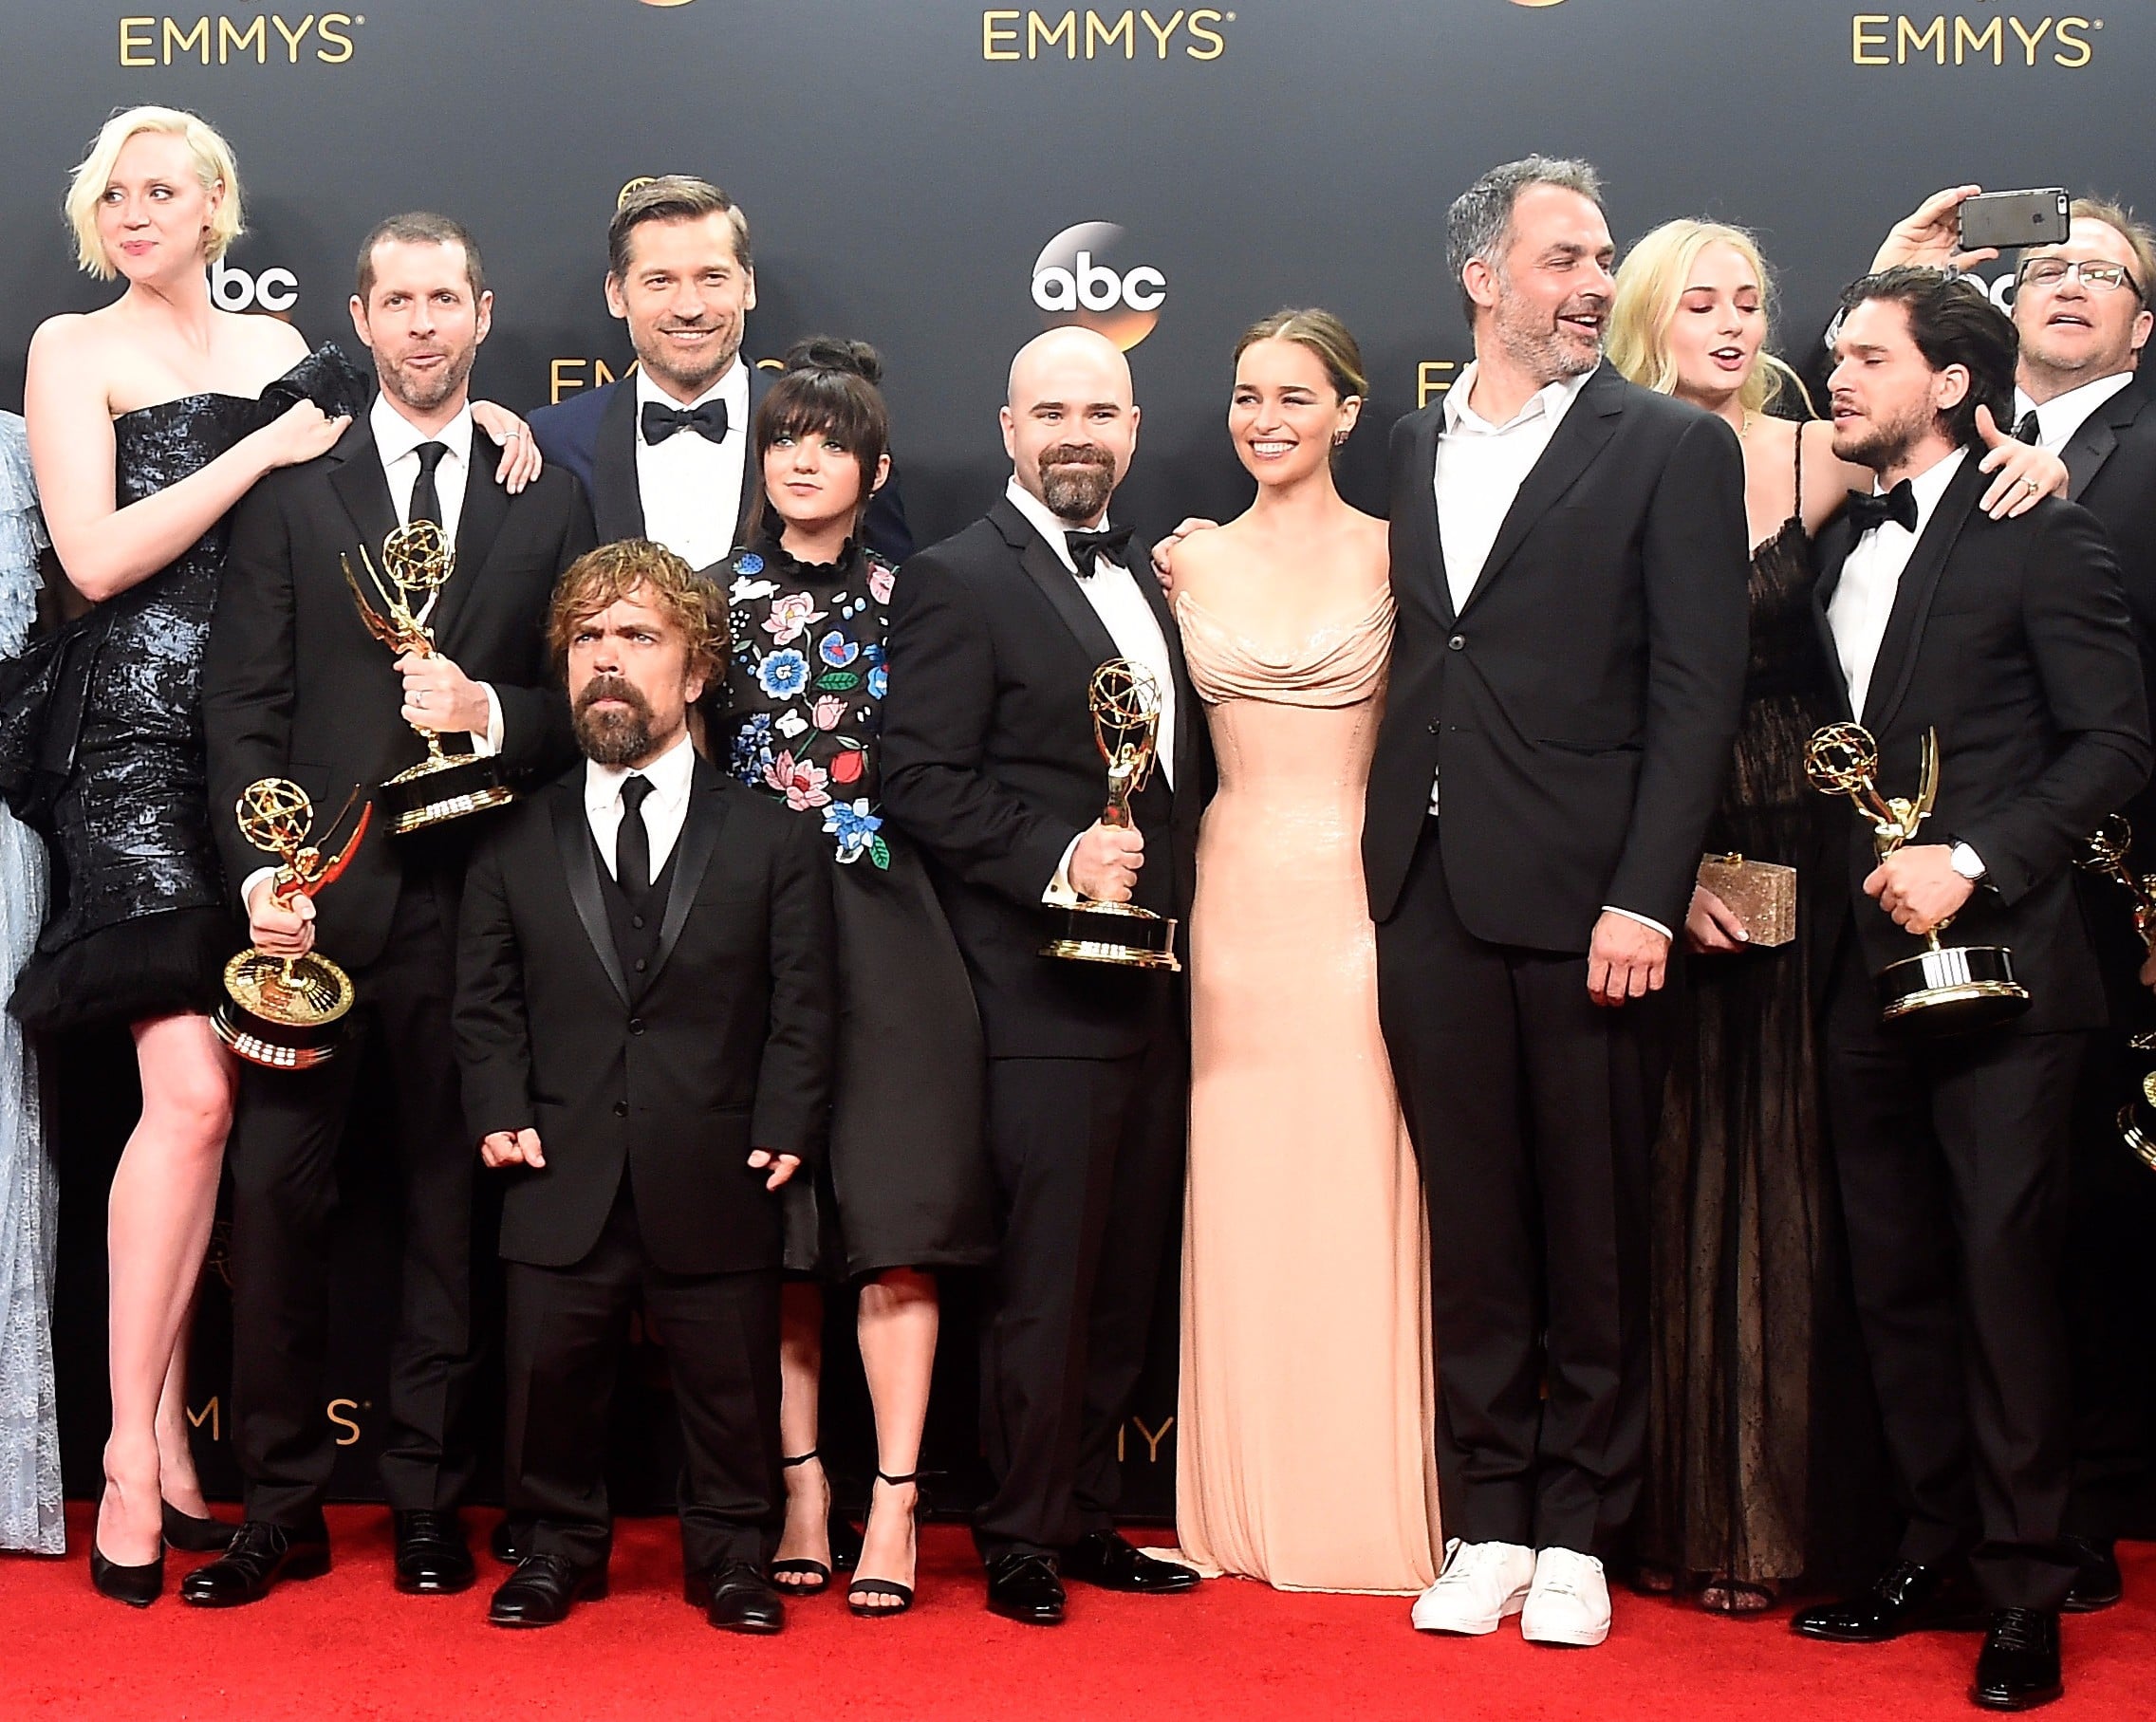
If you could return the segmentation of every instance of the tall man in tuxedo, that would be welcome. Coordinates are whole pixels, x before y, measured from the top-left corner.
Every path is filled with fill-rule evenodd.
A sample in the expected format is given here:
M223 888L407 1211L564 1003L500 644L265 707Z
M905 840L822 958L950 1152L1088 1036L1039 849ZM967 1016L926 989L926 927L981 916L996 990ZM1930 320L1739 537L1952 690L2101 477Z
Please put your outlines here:
M680 1501L685 1569L716 1627L764 1634L783 1626L783 1602L764 1573L779 1520L780 1187L819 1149L827 1127L836 1007L827 854L813 826L720 773L690 745L686 713L715 666L713 623L696 573L662 546L628 539L593 550L564 576L549 631L567 679L583 762L489 831L471 867L463 911L455 1025L469 1128L489 1166L513 1169L500 1240L509 1266L507 1504L522 1527L519 1565L493 1599L491 1621L522 1628L559 1622L577 1597L604 1590L611 1530L604 1481L607 1414L630 1315L641 1294L666 1350L685 1454Z
M2068 1346L2057 1285L2067 1196L2068 1110L2088 1033L2105 1020L2103 988L2071 879L2071 861L2088 831L2147 781L2151 759L2141 662L2105 532L2080 507L2052 499L2016 518L1995 521L1975 506L1983 480L1969 454L1979 404L2003 417L2014 381L2015 330L1976 285L1925 268L1896 268L1862 280L1847 292L1831 381L1835 454L1875 472L1877 495L1858 495L1822 537L1816 603L1852 716L1877 738L1881 791L1911 795L1924 736L1936 731L1941 750L1932 838L1876 861L1868 823L1850 819L1846 921L1831 949L1822 1046L1856 1302L1906 1522L1898 1562L1856 1598L1798 1614L1798 1633L1837 1641L1880 1641L1959 1615L1958 1569L1973 1565L1992 1620L1970 1695L1990 1708L2023 1709L2059 1694L2058 1611L2077 1570L2059 1540L2070 1478ZM2007 946L2033 1004L2014 1022L1948 1039L1882 1027L1873 976L1951 916L1957 940Z
M1422 1630L1487 1634L1524 1605L1523 1633L1543 1643L1599 1644L1609 1625L1599 1549L1626 1524L1637 1496L1645 1426L1646 1177L1664 1070L1670 932L1684 916L1707 818L1727 769L1746 660L1746 557L1740 450L1725 423L1623 380L1601 357L1613 249L1587 164L1533 157L1493 170L1452 205L1447 246L1474 333L1476 358L1441 401L1400 422L1390 442L1391 558L1399 612L1390 693L1370 774L1363 850L1378 951L1381 1016L1429 1197L1446 1565L1412 1617Z
M610 314L625 323L638 367L633 375L534 412L530 425L545 457L576 472L590 495L601 542L641 537L663 544L699 569L713 568L745 539L762 481L753 451L752 421L768 376L741 355L747 314L756 304L755 275L747 215L722 190L699 178L669 175L651 179L624 194L609 225L604 294ZM895 483L887 481L872 500L862 529L867 545L895 565L914 549Z
M890 687L883 716L884 810L922 846L975 985L988 1053L988 1127L1002 1236L982 1342L983 1432L994 1491L975 1520L994 1612L1034 1624L1061 1621L1066 1576L1122 1590L1160 1593L1188 1588L1193 1573L1142 1555L1111 1528L1119 1483L1116 1436L1143 1362L1151 1305L1181 1182L1188 1052L1184 991L1168 974L1045 957L1042 904L1072 894L1184 916L1193 891L1203 746L1176 630L1157 584L1131 562L1127 530L1108 528L1107 506L1132 457L1139 421L1127 362L1109 341L1068 327L1038 337L1013 360L1002 425L1014 476L986 517L910 560L901 573L890 619ZM1134 830L1102 824L1106 774L1089 715L1087 686L1099 664L1121 657L1151 673L1162 692L1156 771L1133 801Z
M2123 1587L2113 1544L2120 1535L2147 1530L2156 1456L2156 1287L2138 1266L2156 1237L2156 1180L2119 1143L2115 1114L2148 1063L2130 1044L2135 1034L2156 1028L2156 963L2133 929L2128 902L2114 882L2085 876L2079 883L2111 1006L2111 1024L2094 1038L2076 1097L2068 1281L2073 1360L2075 1477L2067 1515L2069 1544L2082 1565L2066 1607L2087 1611L2118 1601ZM2073 202L2068 241L2021 252L2012 312L2018 337L2014 412L2017 433L2060 455L2070 472L2069 494L2107 528L2137 628L2151 707L2156 709L2156 390L2139 367L2156 321L2156 234L2121 206L2084 197ZM1993 252L1959 252L1956 213L1974 186L1938 193L1888 235L1872 266L1975 264ZM2134 871L2156 871L2156 796L2144 789L2125 809L2135 831Z
M328 454L255 487L239 509L203 672L212 806L230 808L246 784L271 775L297 781L325 820L356 787L365 792L421 756L416 725L500 758L513 780L551 772L572 749L567 703L548 676L543 623L555 577L593 542L589 513L574 477L555 468L512 496L474 455L468 377L493 309L476 244L455 221L413 213L381 223L362 246L352 319L375 358L380 395ZM318 900L278 906L264 860L227 819L216 831L257 945L285 954L321 945L355 979L357 1037L377 1044L391 1083L402 1215L400 1312L391 1356L381 1476L396 1517L398 1586L421 1593L461 1590L475 1576L455 1509L474 1469L471 1237L474 1158L462 1128L449 1033L456 904L470 832L460 824L398 838L378 816L345 876ZM358 1043L311 1071L270 1071L245 1065L230 1157L234 1188L234 1446L247 1485L245 1520L226 1554L187 1577L182 1595L207 1606L257 1601L281 1577L318 1574L329 1562L320 1506L330 1477L334 1431L323 1413L336 1158L362 1059ZM421 517L437 521L455 548L455 568L426 615L439 653L395 659L363 627L339 563Z

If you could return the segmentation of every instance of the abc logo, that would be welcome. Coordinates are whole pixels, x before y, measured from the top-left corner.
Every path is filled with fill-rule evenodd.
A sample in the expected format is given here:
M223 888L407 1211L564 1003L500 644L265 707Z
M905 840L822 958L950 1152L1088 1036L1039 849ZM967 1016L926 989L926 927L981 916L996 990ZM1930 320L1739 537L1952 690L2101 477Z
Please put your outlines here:
M251 275L248 271L231 267L221 259L211 265L210 288L214 303L223 310L237 313L252 308L275 314L287 311L297 302L298 283L293 271L281 268L270 268Z
M1152 333L1166 295L1166 279L1156 267L1129 263L1125 230L1113 223L1090 222L1069 227L1047 244L1033 265L1031 294L1046 327L1075 325L1095 329L1127 352Z

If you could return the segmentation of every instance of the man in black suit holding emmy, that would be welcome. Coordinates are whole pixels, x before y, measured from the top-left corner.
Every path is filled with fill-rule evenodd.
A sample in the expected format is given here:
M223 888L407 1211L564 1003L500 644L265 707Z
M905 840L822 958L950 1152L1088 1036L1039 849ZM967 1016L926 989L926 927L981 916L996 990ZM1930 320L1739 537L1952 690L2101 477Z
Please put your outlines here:
M1746 661L1746 563L1741 452L1726 424L1626 381L1601 359L1613 251L1591 167L1533 157L1492 171L1452 205L1447 248L1474 332L1476 359L1440 402L1402 421L1391 438L1391 561L1399 615L1386 712L1370 771L1363 850L1378 954L1381 1018L1428 1192L1440 1405L1438 1446L1448 1547L1442 1573L1412 1611L1420 1630L1485 1635L1516 1612L1531 1641L1590 1646L1607 1637L1610 1615L1599 1553L1624 1526L1637 1497L1646 1421L1646 1180L1665 1065L1671 932L1684 917L1709 813L1727 771Z
M1821 1044L1856 1301L1906 1524L1896 1563L1857 1597L1797 1614L1796 1632L1834 1642L1880 1642L1920 1629L1990 1620L1969 1696L1989 1709L2029 1709L2061 1694L2058 1614L2080 1567L2060 1539L2071 1477L2068 1342L2058 1290L2068 1195L2069 1108L2089 1035L2105 1021L2106 1000L2070 866L2090 830L2144 786L2151 761L2141 660L2109 540L2087 510L2054 498L2014 519L1993 520L1975 506L1983 480L1969 454L1979 405L2003 418L2012 399L2016 332L1977 284L1927 268L1897 268L1863 279L1847 291L1831 381L1835 454L1875 472L1875 494L1858 495L1820 540L1817 605L1851 716L1876 738L1879 789L1914 797L1926 736L1937 734L1936 803L1922 833L1878 861L1868 821L1850 820L1848 914L1830 958ZM1921 1022L1885 1027L1873 977L1951 917L1954 945L2005 946L2030 1000L2023 1014L1930 1039ZM1961 1574L1973 1568L1981 1598L1967 1598Z
M604 1594L612 1532L604 1479L608 1410L632 1312L641 1298L666 1353L684 1448L679 1508L688 1586L715 1627L750 1634L780 1630L784 1602L764 1573L779 1527L779 1305L782 1230L778 1190L819 1152L827 1129L836 1028L827 853L811 825L718 772L690 745L686 712L717 666L704 587L685 563L659 545L629 539L597 548L564 575L550 630L567 679L584 762L503 818L475 854L463 904L455 1026L469 1130L488 1166L506 1170L501 1251L508 1264L506 1505L520 1526L518 1566L494 1595L489 1620L507 1628L558 1623L578 1598Z
M987 1119L1002 1233L983 1331L981 1420L994 1491L975 1518L993 1611L1030 1624L1060 1622L1067 1577L1123 1591L1162 1594L1189 1588L1196 1573L1142 1554L1112 1528L1120 1479L1116 1438L1144 1361L1153 1298L1181 1184L1189 1058L1184 991L1167 973L1045 956L1049 903L1086 897L1180 917L1191 900L1204 772L1201 723L1164 598L1106 512L1135 448L1139 416L1127 363L1110 341L1087 329L1062 327L1035 339L1013 360L1002 426L1014 477L983 519L909 560L900 576L890 620L890 689L883 718L884 810L923 848L975 986L988 1054ZM1131 800L1134 829L1101 823L1107 781L1087 702L1094 671L1115 657L1144 670L1162 692L1154 774Z

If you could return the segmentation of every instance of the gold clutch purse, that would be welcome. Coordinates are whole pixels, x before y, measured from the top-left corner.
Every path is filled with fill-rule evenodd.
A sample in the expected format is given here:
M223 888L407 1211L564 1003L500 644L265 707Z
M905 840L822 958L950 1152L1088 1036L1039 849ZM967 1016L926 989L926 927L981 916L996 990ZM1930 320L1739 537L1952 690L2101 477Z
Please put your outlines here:
M1696 882L1722 900L1742 921L1753 946L1772 948L1788 945L1794 938L1796 908L1796 871L1791 866L1751 860L1734 853L1725 855L1708 854L1701 859Z

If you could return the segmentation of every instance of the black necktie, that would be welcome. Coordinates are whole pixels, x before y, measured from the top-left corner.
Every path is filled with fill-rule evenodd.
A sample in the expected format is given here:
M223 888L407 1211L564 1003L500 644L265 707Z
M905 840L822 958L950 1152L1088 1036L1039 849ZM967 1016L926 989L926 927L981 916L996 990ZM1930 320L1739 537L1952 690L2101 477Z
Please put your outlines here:
M641 809L654 786L641 774L630 773L622 785L623 817L617 837L616 876L618 884L633 902L641 899L649 893L651 879L651 852L649 832Z
M1069 554L1080 578L1088 578L1097 571L1098 560L1104 556L1118 563L1132 535L1131 528L1102 530L1072 530L1066 533L1066 540Z
M2024 443L2035 445L2041 442L2041 425L2037 411L2034 407L2021 416L2013 428L2014 436Z
M641 407L641 433L645 444L658 445L684 429L694 431L715 444L721 443L728 434L729 418L725 400L709 401L693 408L677 408L659 401L646 401Z
M1905 478L1884 494L1874 495L1853 491L1849 493L1847 510L1849 521L1859 536L1892 521L1912 532L1916 530L1918 512L1911 482Z
M430 441L419 444L416 452L419 462L419 472L414 486L407 513L408 523L425 520L445 527L436 478L437 469L448 452L447 445L438 441Z

